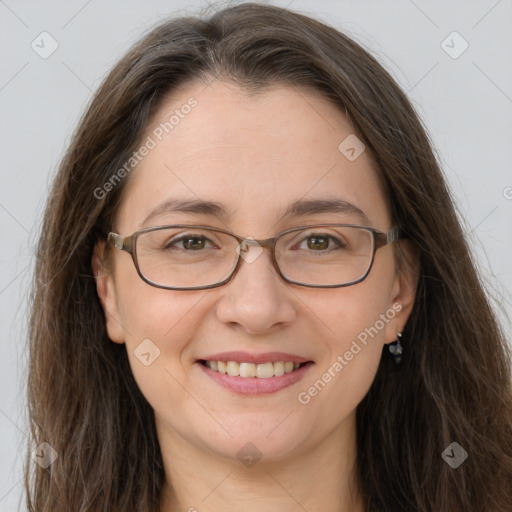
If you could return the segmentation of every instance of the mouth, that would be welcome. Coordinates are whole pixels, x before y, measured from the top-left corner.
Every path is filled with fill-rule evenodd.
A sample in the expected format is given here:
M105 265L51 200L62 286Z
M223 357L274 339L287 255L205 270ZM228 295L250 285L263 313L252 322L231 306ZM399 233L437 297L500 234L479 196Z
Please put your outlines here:
M216 372L234 377L267 379L268 378L277 377L294 372L307 363L295 363L292 361L282 361L258 363L258 364L247 362L227 361L221 361L199 360L202 365Z
M286 354L251 355L246 353L231 353L210 356L206 359L196 360L203 373L223 387L238 394L253 395L273 393L283 389L301 380L310 367L314 365L313 361Z

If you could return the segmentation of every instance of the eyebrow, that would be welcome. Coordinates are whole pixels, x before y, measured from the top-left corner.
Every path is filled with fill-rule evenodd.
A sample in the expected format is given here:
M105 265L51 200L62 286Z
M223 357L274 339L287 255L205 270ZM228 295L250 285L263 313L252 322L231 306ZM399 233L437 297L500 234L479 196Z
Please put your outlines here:
M314 214L333 213L349 214L357 216L365 226L370 226L370 221L367 215L359 208L351 203L339 198L331 198L327 199L302 199L291 202L282 215L282 219L289 217L303 217ZM140 225L145 225L150 219L166 213L174 213L197 214L207 215L216 217L224 222L230 217L230 213L222 203L197 199L170 198L165 201L152 210Z

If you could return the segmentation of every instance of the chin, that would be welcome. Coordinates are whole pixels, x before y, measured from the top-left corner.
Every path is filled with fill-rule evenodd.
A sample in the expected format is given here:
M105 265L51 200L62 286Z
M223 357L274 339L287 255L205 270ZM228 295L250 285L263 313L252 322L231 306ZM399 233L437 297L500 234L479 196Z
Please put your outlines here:
M300 431L288 422L290 418L279 425L287 415L283 415L274 423L272 428L267 428L268 422L263 429L256 420L245 423L240 421L236 425L230 424L227 429L233 437L230 437L222 428L219 436L218 428L213 436L211 432L200 434L200 442L213 453L221 457L233 460L237 459L243 464L251 468L257 458L258 462L277 463L296 456L303 452L312 439L311 433Z

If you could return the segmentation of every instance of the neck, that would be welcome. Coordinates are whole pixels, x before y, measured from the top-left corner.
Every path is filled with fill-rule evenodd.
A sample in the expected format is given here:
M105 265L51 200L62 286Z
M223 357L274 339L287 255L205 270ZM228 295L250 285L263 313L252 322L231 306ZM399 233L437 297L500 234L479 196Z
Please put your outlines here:
M325 512L364 512L363 502L359 492L356 460L355 413L319 444L306 451L297 450L296 454L285 459L276 460L264 456L251 467L246 467L236 458L228 458L208 451L186 442L174 432L157 420L157 425L164 464L166 479L162 494L160 512L233 512L241 510L248 512L259 512L263 505L267 512L280 512L284 510L321 510Z

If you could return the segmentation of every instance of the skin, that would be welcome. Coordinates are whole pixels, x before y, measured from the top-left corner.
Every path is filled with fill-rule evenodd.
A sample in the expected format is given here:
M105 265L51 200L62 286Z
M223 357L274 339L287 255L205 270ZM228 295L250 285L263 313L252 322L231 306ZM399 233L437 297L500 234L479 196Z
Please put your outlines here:
M370 275L362 282L345 288L317 289L287 284L274 272L267 249L252 263L243 263L237 275L226 285L209 290L172 291L151 287L140 279L129 254L115 249L106 265L101 242L95 249L92 264L97 280L97 290L104 309L109 337L114 343L125 343L135 381L154 410L166 475L161 511L259 511L263 502L266 511L317 510L363 512L363 503L357 492L355 409L372 385L384 344L392 342L403 329L413 305L415 282L412 272L397 272L393 244L378 249ZM315 91L276 85L253 97L230 82L214 81L207 88L200 83L188 84L167 97L145 134L193 95L199 103L140 163L127 185L114 230L126 237L142 227L183 222L221 227L245 237L264 239L291 227L324 222L361 222L353 215L330 213L283 219L280 213L295 199L339 197L364 210L374 228L385 231L392 227L387 201L368 149L352 163L337 149L341 141L354 131L344 114ZM202 373L195 360L207 354L232 350L253 352L284 351L315 361L303 380L271 395L241 396L218 385ZM343 355L361 332L396 304L402 308L306 406L296 396L322 377L339 355ZM201 214L162 214L142 226L142 221L154 207L171 196L222 202L231 214L225 221ZM148 337L162 352L150 366L144 366L133 354L137 346ZM263 457L249 469L237 459L238 451L250 441ZM405 255L412 260L411 254L404 245Z

